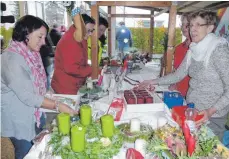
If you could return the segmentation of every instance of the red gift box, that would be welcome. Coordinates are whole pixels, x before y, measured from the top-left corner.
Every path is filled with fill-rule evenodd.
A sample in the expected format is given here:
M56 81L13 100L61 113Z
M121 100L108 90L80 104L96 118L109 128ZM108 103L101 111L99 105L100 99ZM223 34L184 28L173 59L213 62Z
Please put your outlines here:
M188 107L189 106L174 106L172 109L172 118L181 126L183 125L185 120L186 120L185 113L185 112ZM195 121L196 121L200 120L203 116L204 115L197 115L195 119Z
M116 112L116 116L114 120L115 121L120 121L121 117L124 107L124 100L119 98L115 98L115 100L114 98L108 110L108 114L111 112L115 111Z

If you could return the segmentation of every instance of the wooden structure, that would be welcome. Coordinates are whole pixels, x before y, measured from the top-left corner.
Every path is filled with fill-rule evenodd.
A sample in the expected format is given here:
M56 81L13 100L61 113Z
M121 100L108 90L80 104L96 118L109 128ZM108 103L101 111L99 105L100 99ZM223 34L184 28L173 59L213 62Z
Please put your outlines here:
M175 37L176 17L177 13L179 15L185 12L194 12L203 9L215 11L218 9L229 6L229 1L217 1L213 2L203 1L205 2L197 1L190 1L186 2L176 1L99 1L95 2L95 1L91 3L91 16L95 18L96 21L98 21L98 14L99 6L108 6L108 22L111 24L111 18L116 17L123 17L146 18L150 18L150 46L149 50L152 50L153 44L154 17L161 15L163 13L169 13L168 39L167 50L165 58L165 74L169 74L172 70L172 66L173 56L175 45ZM98 25L96 25L95 31L92 36L92 63L93 71L92 78L94 79L98 77L98 62L97 58L98 48L98 41L97 43L98 35ZM141 9L150 10L152 14L119 14L111 13L112 8L117 6L121 6L130 7ZM108 52L110 55L112 51L111 32L115 29L113 25L110 25L109 24L108 32ZM154 14L155 10L159 13Z
M186 12L194 12L198 11L202 9L214 11L221 8L228 7L229 5L229 1L84 1L91 6L91 16L95 18L96 22L98 22L99 13L100 12L99 6L108 6L108 20L109 24L108 33L108 53L111 54L113 46L112 47L111 37L115 29L111 19L114 17L119 17L150 18L150 46L149 50L152 50L153 44L154 17L158 16L164 13L169 13L168 39L167 50L165 58L165 74L171 73L172 69L172 64L173 56L175 41L175 32L176 16ZM91 41L92 46L91 51L92 49L92 62L93 72L92 77L93 79L98 78L98 62L97 58L98 48L98 23L96 23L95 31L92 36L92 43ZM150 14L115 14L115 6L122 6L136 8L141 9L148 10L152 13ZM19 1L19 8L20 16L25 16L25 7L26 1ZM159 12L155 15L154 12ZM70 18L69 21L70 23Z
M163 8L163 7L170 8L170 16L175 16L171 19L176 20L176 7L172 2L166 1L145 1L140 2L134 1L125 1L127 2L121 1L98 1L91 5L91 15L97 22L98 20L98 10L99 6L108 6L108 20L109 24L111 24L111 18L114 17L131 17L150 18L150 46L149 50L151 51L153 46L153 41L154 21L154 7L158 7ZM118 6L139 7L151 7L151 14L148 15L144 14L111 14L111 7L115 7L113 6ZM98 24L95 28L95 32L92 36L92 50L92 65L93 69L92 78L95 78L94 79L98 77L98 62L97 58L98 50L98 45L97 41L98 37ZM172 23L168 26L170 26L169 35L173 38L172 41L170 37L169 36L170 41L168 42L170 42L169 46L174 46L175 32L175 27L176 21L169 21ZM111 25L109 25L108 32L108 53L112 54L111 53L112 44L111 41L111 30L116 28ZM167 49L171 51L168 55L172 56L171 57L167 59L172 60L173 48L170 47ZM168 72L172 70L172 64L170 67L169 64L167 68Z

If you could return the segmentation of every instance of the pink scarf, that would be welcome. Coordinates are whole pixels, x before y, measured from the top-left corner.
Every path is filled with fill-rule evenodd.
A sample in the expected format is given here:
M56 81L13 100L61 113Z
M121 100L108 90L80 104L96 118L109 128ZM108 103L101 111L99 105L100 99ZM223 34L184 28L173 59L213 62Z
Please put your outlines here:
M24 42L11 41L10 45L7 50L8 50L11 52L19 54L23 56L27 64L31 70L33 76L32 80L37 93L40 95L44 96L46 92L46 88L47 80L46 74L44 69L41 57L39 52L32 51L28 49L28 48L24 43ZM35 115L38 128L40 124L40 117L42 114L39 110L39 108L36 108Z

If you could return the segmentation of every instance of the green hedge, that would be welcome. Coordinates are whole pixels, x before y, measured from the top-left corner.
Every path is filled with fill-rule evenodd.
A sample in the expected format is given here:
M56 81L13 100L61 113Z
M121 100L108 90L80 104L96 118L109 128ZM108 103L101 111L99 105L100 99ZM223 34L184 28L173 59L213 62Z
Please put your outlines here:
M128 28L130 29L132 33L133 43L133 47L135 47L144 52L148 52L149 50L149 44L150 32L150 28ZM166 41L168 29L163 27L159 27L161 28L154 28L154 37L153 46L154 44L153 51L155 53L164 53L167 45L167 42L164 41ZM182 39L181 29L180 28L176 28L176 45L180 43L181 43Z
M5 27L1 27L0 30L0 35L2 35L4 39L4 44L3 48L5 48L9 45L8 44L12 37L13 28L8 28L10 29L6 30Z
M133 43L133 47L134 47L144 52L148 52L149 50L149 48L150 28L130 28L130 29L132 33ZM167 39L166 41L167 35L167 28L166 28L160 27L162 28L154 28L154 38L153 45L154 43L153 52L156 53L164 53L167 46ZM9 40L11 40L13 27L7 30L6 31L5 27L1 27L1 31L0 33L4 38L4 49L8 44ZM176 45L180 43L181 43L182 39L181 29L177 27L176 32Z

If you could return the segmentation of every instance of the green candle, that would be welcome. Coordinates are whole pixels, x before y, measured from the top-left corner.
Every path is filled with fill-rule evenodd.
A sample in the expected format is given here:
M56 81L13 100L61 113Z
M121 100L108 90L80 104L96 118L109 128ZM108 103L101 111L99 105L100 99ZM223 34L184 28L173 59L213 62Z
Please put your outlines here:
M65 134L63 135L69 134L70 130L70 115L66 113L60 113L60 115L59 113L57 117L58 125L59 133Z
M78 125L74 126L71 129L71 147L74 152L80 152L84 150L85 148L85 128L81 127L83 126L76 126Z
M105 115L101 117L102 132L104 137L112 137L114 132L114 120L112 115Z
M84 126L90 125L91 123L92 114L91 107L88 105L83 105L82 107L81 105L80 112L80 116L81 124Z

